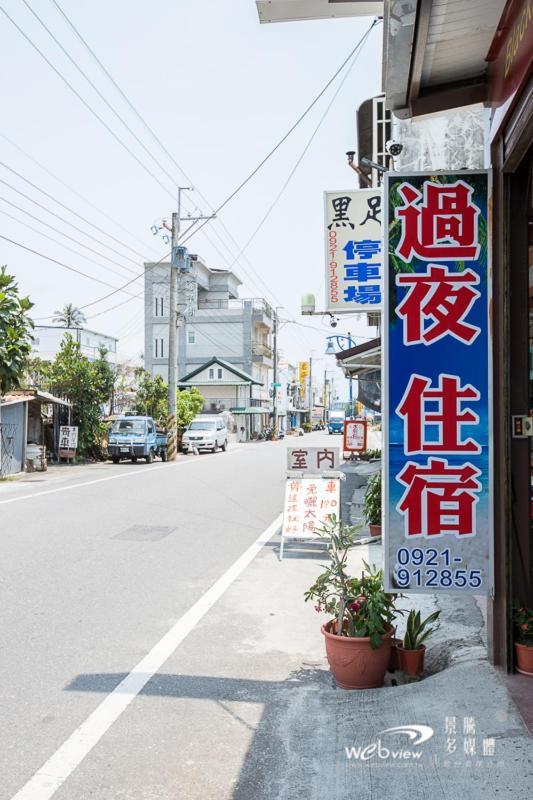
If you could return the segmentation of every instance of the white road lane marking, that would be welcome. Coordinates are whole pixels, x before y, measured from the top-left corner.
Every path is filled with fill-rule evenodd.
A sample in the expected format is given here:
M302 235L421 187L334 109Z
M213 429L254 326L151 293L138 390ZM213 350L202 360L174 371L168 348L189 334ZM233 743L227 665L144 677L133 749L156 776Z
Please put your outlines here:
M148 469L126 472L105 477L77 483L24 495L10 498L4 500L0 500L0 505L18 502L70 490L113 480L142 475L161 469L169 469L173 467L187 465L185 464L203 463L208 459L212 458L216 455L221 458L223 454L206 454L200 459L180 459L173 463L167 463L148 467ZM225 457L232 453L239 452L232 449L229 453L224 454Z
M187 611L150 651L72 734L20 790L13 796L11 800L49 800L80 764L134 699L174 652L191 631L253 560L263 547L280 528L282 520L281 513L267 528L192 607Z

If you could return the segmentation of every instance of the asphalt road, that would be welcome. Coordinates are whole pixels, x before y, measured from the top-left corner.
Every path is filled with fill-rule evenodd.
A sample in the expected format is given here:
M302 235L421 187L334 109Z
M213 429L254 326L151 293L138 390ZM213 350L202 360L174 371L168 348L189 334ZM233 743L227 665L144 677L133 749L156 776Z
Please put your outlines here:
M143 696L137 696L138 687L125 686L122 693L133 697L128 712L135 728L112 721L122 714L109 704L87 728L86 721L122 679L150 654L144 670L158 674L166 657L153 648L174 628L174 641L165 645L177 660L180 639L195 627L194 612L183 630L175 626L231 567L280 514L284 488L285 442L234 445L227 453L182 457L174 464L107 464L50 470L47 475L34 474L21 481L0 485L0 516L2 639L0 664L1 696L0 800L43 800L48 797L82 800L89 797L142 799L185 796L176 785L165 785L131 768L146 748L154 750L155 764L158 744L143 721ZM187 709L161 705L161 730L185 729L189 741L204 735L209 721L189 718ZM100 792L102 764L88 770L93 745L104 751L104 764L120 776L112 795ZM320 433L306 436L306 444L341 443ZM198 657L205 646L202 638L196 645ZM228 573L230 583L238 574Z

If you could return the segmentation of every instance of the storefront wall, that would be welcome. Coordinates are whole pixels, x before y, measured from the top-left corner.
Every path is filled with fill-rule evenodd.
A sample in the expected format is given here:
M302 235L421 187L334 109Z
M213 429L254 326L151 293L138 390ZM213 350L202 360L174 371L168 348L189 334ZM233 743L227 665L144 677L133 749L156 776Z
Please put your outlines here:
M494 338L494 468L495 593L489 602L489 655L494 663L509 670L513 668L512 631L512 605L515 600L533 607L533 548L531 530L531 492L530 439L512 437L512 415L529 416L531 412L529 334L529 281L528 232L531 210L531 184L533 149L533 77L517 97L512 111L498 130L493 132L491 154L494 173L494 274L493 278L494 300L493 324Z

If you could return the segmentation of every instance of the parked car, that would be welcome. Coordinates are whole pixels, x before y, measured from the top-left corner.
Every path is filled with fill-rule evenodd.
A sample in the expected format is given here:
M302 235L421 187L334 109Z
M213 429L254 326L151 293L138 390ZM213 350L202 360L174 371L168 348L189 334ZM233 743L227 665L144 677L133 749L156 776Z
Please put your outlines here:
M211 417L201 415L192 421L182 436L182 450L186 453L195 448L199 450L211 450L215 453L218 447L223 451L227 451L228 441L228 432L224 420L219 416Z
M115 420L110 431L108 441L108 453L114 463L118 463L122 459L129 459L134 463L140 458L151 464L155 456L161 457L162 461L167 461L167 446L168 438L165 432L157 430L154 420L147 416L122 416Z

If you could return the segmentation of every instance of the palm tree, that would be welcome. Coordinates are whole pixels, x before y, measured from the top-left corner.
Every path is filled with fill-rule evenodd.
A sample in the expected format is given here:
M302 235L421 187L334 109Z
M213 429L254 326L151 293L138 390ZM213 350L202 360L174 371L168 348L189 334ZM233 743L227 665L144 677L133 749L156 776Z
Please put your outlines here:
M77 327L81 326L86 322L86 318L82 311L71 303L66 303L63 308L54 312L53 322L68 328Z

